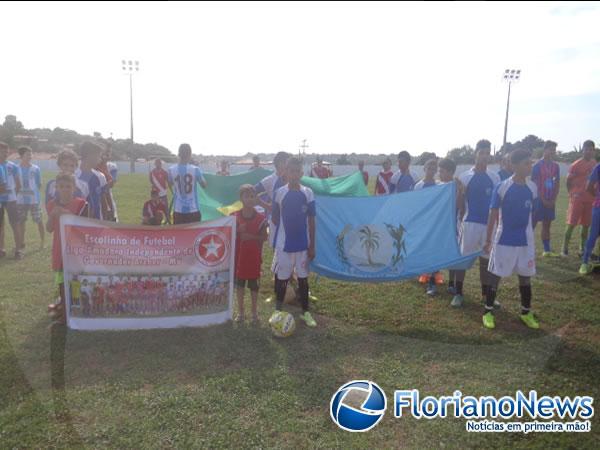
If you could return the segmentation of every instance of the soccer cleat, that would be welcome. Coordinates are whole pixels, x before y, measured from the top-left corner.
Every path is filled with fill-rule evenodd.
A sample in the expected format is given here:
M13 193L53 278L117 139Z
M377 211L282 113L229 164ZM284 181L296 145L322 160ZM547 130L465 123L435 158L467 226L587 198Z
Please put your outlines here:
M269 296L271 297L267 297L265 300L266 303L271 303L273 300L273 296Z
M318 297L314 296L310 291L309 289L309 296L308 296L310 301L315 302L313 301L318 301Z
M436 295L437 293L437 289L436 285L429 285L427 291L426 290L427 295L432 297Z
M482 319L484 327L488 329L494 329L495 327L495 320L494 315L490 312L488 312L484 314Z
M591 273L592 271L591 265L583 263L580 267L579 270L579 274L582 275L587 275Z
M305 311L300 317L306 324L307 326L312 327L316 327L317 325L316 321L313 318L309 311Z
M542 257L549 257L554 258L559 256L558 254L551 251L545 251L542 253Z
M565 258L569 256L568 251L563 249L562 253L561 251L560 257Z
M526 313L528 314L521 314L520 317L523 322L528 327L534 329L539 329L539 324L536 320L531 312Z
M457 295L459 294L455 295L451 303L451 306L454 307L462 307L464 302L464 297L461 295Z
M455 295L456 293L456 288L453 286L448 286L447 291L450 294Z
M244 315L239 314L235 317L234 321L239 324L243 323L245 319L244 316Z

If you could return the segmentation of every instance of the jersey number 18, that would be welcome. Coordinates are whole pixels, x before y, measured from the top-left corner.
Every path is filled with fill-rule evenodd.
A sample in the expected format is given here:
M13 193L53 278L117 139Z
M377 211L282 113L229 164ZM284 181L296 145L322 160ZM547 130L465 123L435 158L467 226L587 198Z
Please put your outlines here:
M192 192L193 186L193 178L191 174L185 174L182 178L179 174L175 179L175 180L178 186L178 190L186 194L190 194Z

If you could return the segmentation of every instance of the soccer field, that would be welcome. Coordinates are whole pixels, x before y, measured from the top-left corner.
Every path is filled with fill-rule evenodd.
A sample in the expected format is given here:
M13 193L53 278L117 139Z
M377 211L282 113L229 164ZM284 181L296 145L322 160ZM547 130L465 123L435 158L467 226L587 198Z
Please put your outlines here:
M516 390L537 390L539 395L562 396L590 395L600 400L600 275L578 276L579 229L573 235L570 258L538 259L538 276L533 279L533 310L541 323L541 330L528 330L519 320L520 301L516 277L502 281L497 297L504 307L496 314L496 330L483 329L478 270L470 270L465 285L466 306L458 311L450 307L451 295L443 293L431 300L416 281L387 284L359 284L311 278L317 329L307 329L299 320L296 334L285 340L273 338L266 323L274 307L263 301L272 291L269 269L272 256L266 245L259 308L262 322L260 326L226 324L207 328L119 332L52 332L45 308L55 297L50 261L51 235L47 235L46 249L40 251L36 227L28 222L26 258L18 262L10 258L0 259L0 448L348 448L599 448L600 422L596 414L589 433L467 433L464 419L394 419L390 394L396 389L419 389L422 395L450 395L458 389L465 395L514 396ZM375 381L388 395L388 410L380 424L366 434L341 431L329 417L330 398L341 385L356 378ZM121 222L139 223L142 204L150 192L146 175L121 175L115 191ZM563 183L553 234L553 250L560 251L567 200ZM7 230L7 251L12 252L12 234Z

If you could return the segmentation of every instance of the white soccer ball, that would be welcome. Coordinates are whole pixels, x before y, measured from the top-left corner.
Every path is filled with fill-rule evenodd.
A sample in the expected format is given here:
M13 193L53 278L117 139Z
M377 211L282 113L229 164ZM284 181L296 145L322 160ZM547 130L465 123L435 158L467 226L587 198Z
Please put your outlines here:
M273 334L277 337L288 337L292 335L295 329L295 321L293 315L287 312L283 311L275 311L269 320L270 327Z

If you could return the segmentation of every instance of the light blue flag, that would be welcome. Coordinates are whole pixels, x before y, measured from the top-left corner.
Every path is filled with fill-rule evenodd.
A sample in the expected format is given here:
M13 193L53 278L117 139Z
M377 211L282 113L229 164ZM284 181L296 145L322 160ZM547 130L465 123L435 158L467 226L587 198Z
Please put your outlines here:
M468 269L480 253L462 256L457 243L456 220L456 190L454 182L414 191L385 196L367 197L316 197L316 257L310 267L316 273L330 278L353 281L395 281L414 277L447 268Z

